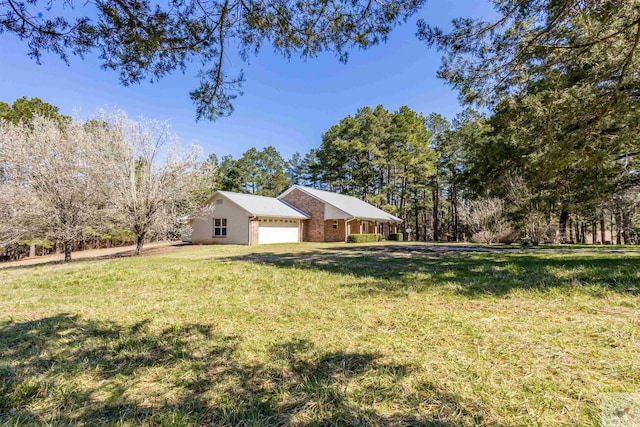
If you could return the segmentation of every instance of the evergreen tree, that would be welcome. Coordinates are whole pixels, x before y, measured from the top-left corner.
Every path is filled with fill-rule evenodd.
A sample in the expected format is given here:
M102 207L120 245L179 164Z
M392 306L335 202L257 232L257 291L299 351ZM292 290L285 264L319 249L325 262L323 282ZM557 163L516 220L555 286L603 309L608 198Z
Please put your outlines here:
M225 62L231 47L236 48L241 59L245 61L268 42L276 51L288 58L295 54L309 59L324 51L334 52L343 63L352 48L365 49L385 40L392 28L412 16L425 0L392 0L385 2L331 1L318 0L265 2L252 0L170 0L164 4L138 0L99 0L95 2L66 1L65 5L74 8L74 18L55 12L66 8L49 8L46 0L0 0L0 32L13 33L27 44L30 56L39 61L44 52L55 53L67 62L69 53L81 56L97 50L103 67L117 72L123 85L135 84L145 80L156 81L176 71L184 72L191 63L204 64L198 73L200 84L190 95L196 106L197 118L214 119L231 113L233 99L242 92L243 73L229 77ZM44 16L38 12L44 7L50 11Z

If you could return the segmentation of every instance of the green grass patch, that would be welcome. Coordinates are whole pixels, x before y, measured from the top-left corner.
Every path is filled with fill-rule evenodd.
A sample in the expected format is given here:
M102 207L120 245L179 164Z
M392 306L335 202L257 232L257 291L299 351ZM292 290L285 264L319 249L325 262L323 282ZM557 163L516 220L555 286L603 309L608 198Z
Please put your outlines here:
M0 424L112 425L423 425L446 426L599 425L600 393L637 392L640 386L640 255L636 253L569 253L525 252L477 253L433 253L417 250L417 245L377 244L324 244L272 245L249 248L237 246L199 246L158 256L0 269Z

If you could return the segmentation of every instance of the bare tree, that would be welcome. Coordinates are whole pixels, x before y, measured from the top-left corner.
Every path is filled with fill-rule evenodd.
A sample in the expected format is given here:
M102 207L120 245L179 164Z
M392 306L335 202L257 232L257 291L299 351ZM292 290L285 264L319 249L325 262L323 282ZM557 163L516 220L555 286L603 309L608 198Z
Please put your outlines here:
M180 221L194 209L193 189L197 174L196 168L200 150L196 147L183 151L175 135L171 133L169 125L165 122L141 119L137 121L130 120L123 112L101 112L97 121L92 122L92 131L102 143L96 160L103 182L99 187L105 190L109 203L108 209L111 219L118 225L131 231L136 237L136 255L140 255L145 241L150 235L165 237L178 231L180 227Z
M487 198L472 201L468 201L460 207L460 213L469 226L474 239L484 243L492 243L502 234L509 231L510 227L504 216L504 204L502 200L498 198Z
M0 158L2 162L3 174L0 190L0 214L0 244L5 245L33 236L53 239L63 243L66 261L70 261L73 241L88 227L95 224L99 219L98 211L101 205L100 192L96 191L90 161L94 143L82 124L62 124L50 118L36 117L28 125L5 122L0 123Z
M526 227L527 235L533 244L536 245L543 242L545 239L549 238L550 226L548 218L543 214L539 212L535 211L531 211L525 218Z

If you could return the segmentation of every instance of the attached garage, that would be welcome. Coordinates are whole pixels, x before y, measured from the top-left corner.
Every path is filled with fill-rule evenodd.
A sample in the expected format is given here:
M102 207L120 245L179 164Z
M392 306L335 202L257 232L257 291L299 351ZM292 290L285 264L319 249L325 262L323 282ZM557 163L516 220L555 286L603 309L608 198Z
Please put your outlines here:
M192 230L191 241L195 244L211 243L216 244L249 244L293 243L302 241L302 222L308 218L306 214L284 202L274 198L261 196L221 191L216 191L206 203L202 215L191 220Z
M285 243L290 243L299 242L300 238L300 226L298 220L286 219L260 219L258 230L258 244Z

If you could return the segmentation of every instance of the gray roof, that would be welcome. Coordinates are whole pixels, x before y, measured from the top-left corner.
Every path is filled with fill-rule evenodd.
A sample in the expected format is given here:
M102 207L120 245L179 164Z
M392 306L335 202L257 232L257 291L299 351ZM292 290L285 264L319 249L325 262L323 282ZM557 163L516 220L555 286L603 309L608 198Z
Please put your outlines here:
M348 215L355 218L380 221L401 222L401 219L382 210L360 199L351 196L320 190L298 185L295 185L278 197L281 197L287 193L293 188L297 188L326 203L331 205L344 212Z
M230 200L242 208L250 214L256 216L276 218L284 218L305 219L309 218L309 216L284 202L276 198L224 191L216 191L210 199L211 200L218 194L222 195Z

